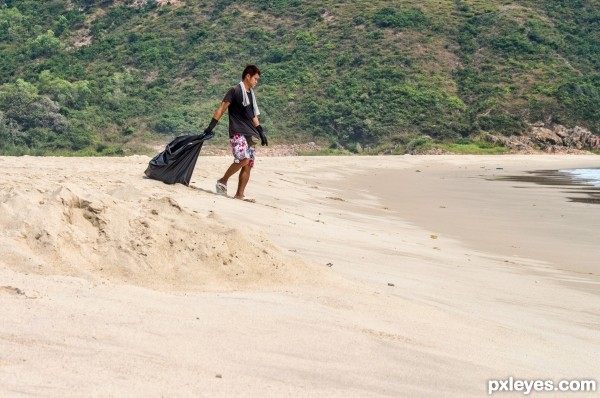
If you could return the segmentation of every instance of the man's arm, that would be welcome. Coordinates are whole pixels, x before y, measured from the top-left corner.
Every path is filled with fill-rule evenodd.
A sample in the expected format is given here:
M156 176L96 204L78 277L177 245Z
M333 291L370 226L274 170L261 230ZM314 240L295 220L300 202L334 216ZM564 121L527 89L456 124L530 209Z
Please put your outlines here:
M230 104L229 102L223 101L222 101L220 105L215 112L213 116L214 119L219 120L227 109Z
M220 105L215 112L211 121L208 127L204 130L204 134L209 138L206 139L212 138L213 134L212 131L215 127L217 124L219 120L227 109L230 103L225 101L222 101Z

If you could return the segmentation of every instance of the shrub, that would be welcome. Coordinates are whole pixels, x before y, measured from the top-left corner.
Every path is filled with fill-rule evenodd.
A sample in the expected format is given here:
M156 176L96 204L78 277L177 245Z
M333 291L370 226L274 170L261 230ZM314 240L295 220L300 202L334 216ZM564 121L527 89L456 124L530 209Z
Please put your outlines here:
M383 28L395 28L399 29L406 28L415 28L424 27L429 24L429 20L421 10L416 8L412 8L408 10L399 10L387 7L379 10L374 14L373 19L376 25Z
M44 56L48 57L59 53L64 49L64 45L54 34L53 30L48 30L47 33L37 36L35 39L28 41L27 45L31 58L35 58L39 57Z

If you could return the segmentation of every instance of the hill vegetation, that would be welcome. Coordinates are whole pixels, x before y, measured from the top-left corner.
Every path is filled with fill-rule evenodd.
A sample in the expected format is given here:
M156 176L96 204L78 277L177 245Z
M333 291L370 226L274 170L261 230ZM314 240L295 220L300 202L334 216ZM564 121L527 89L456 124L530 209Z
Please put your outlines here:
M261 82L257 88L262 120L272 143L315 141L356 151L367 147L377 151L400 152L426 141L474 143L483 132L507 135L523 134L529 122L561 123L567 126L581 125L600 135L600 0L398 0L392 1L270 0L256 1L210 0L46 0L1 0L0 11L0 154L60 154L107 155L147 152L147 143L159 139L164 142L177 135L204 130L227 88L237 83L244 65L255 62L262 70ZM217 127L217 140L226 140L226 121Z

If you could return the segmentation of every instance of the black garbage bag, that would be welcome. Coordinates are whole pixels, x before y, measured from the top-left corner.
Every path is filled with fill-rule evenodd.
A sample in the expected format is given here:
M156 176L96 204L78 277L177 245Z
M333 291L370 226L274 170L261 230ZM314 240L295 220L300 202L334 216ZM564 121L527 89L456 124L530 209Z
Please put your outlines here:
M149 162L149 166L145 171L145 175L150 178L162 181L168 184L180 183L188 186L204 141L211 138L215 135L211 132L210 134L192 135L185 135L177 137L167 145L164 151L158 154Z

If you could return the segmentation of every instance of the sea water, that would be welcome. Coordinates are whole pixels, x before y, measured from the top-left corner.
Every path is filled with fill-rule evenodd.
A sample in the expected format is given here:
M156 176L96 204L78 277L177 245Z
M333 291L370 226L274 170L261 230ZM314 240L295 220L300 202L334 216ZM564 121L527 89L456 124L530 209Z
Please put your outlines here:
M568 175L572 178L592 185L600 187L600 168L591 168L587 169L583 168L581 169L570 169L560 170L560 172Z

